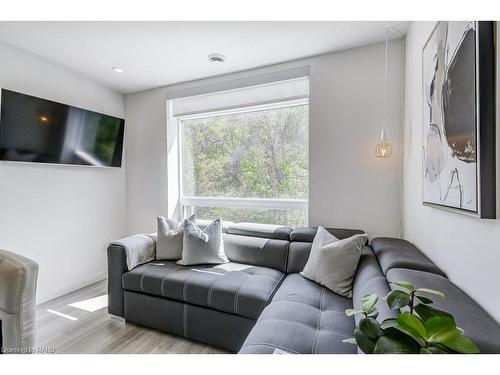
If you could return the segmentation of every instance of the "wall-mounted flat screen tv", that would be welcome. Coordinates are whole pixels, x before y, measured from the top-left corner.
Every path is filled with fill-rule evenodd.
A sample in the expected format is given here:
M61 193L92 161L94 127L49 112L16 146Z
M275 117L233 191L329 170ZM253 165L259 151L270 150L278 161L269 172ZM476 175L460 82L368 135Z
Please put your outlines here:
M121 167L124 127L124 120L119 118L47 100L7 90L2 88L1 93L0 139L0 160L9 161L80 165L114 167Z

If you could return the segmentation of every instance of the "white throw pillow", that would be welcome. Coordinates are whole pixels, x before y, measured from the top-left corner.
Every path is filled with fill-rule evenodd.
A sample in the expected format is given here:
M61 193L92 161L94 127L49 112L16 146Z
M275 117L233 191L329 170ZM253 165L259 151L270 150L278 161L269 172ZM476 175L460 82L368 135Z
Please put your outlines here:
M225 255L224 250L222 232L222 223L220 218L208 224L203 231L194 223L187 218L184 222L184 236L183 243L182 258L177 264L186 266L190 265L207 264L218 264L227 263L228 259Z
M336 293L343 296L352 297L352 286L353 280L358 264L360 258L361 250L366 243L368 238L366 234L360 234L341 240L330 234L327 230L320 226L314 239L308 261L303 270L300 274L304 277L326 287Z
M178 221L160 216L157 216L157 223L156 256L156 260L178 260L182 258L182 254L184 231L184 220L178 223ZM188 219L192 222L197 222L194 214Z

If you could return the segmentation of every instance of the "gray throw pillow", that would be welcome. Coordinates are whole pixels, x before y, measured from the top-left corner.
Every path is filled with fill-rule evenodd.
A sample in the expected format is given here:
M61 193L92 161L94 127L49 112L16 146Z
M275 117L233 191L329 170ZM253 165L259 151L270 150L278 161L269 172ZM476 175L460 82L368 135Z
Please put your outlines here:
M157 221L156 257L157 260L178 260L182 258L183 241L184 233L184 220L178 223L178 221L160 216L158 216ZM188 218L192 222L196 222L195 214Z
M220 219L215 220L209 224L202 230L194 223L187 219L184 222L184 235L183 242L182 259L177 262L177 264L186 266L190 265L207 264L220 264L229 262L224 252L222 232L222 223Z
M314 239L308 261L300 274L304 277L326 287L336 293L343 296L352 297L352 286L353 280L358 264L360 258L361 250L366 243L368 238L366 234L360 234L341 240L330 234L327 230L320 226Z

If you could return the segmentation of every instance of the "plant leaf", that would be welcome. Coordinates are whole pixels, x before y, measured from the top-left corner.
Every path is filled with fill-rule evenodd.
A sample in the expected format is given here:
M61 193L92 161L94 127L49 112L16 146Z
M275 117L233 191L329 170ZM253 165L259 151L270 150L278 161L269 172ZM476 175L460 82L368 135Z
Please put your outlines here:
M451 349L459 353L468 354L475 354L480 353L480 351L476 344L469 339L463 335L458 332L460 331L455 330L455 334L445 339L442 344Z
M446 296L446 294L440 291L426 288L417 288L416 291L418 292L422 292L431 294L436 295L440 297L445 298Z
M363 313L365 312L361 309L357 308L358 309L346 309L345 312L347 316L351 316L359 313Z
M383 334L383 333L377 320L373 318L369 317L361 320L359 324L359 329L366 335L370 338L375 340L380 336Z
M435 343L442 344L451 349L459 353L470 354L479 353L479 348L469 339L462 334L463 330L457 328L454 319L447 316L435 316L425 321L425 326L428 336L428 341Z
M414 348L411 344L403 340L397 339L393 337L387 336L381 336L377 341L374 350L374 354L413 354L417 353Z
M404 281L389 281L389 283L397 285L402 287L410 291L415 291L415 287L413 285L408 282Z
M433 302L432 300L426 297L415 295L416 298L420 300L420 302L424 303L425 304L432 304Z
M394 328L399 325L398 324L396 318L387 318L389 319L385 319L380 325L381 329L384 330L392 328Z
M373 354L375 347L376 342L367 336L358 328L356 328L354 334L356 343L361 350L366 354Z
M427 305L422 304L418 304L415 306L415 310L420 317L424 322L431 318L435 316L446 316L452 319L453 319L453 316L447 312L442 310L437 309Z
M373 309L372 311L367 314L367 316L375 319L378 317L379 313L376 309Z
M399 290L393 290L387 295L386 299L388 306L392 309L398 309L406 306L410 304L411 299L410 295L406 292Z
M425 327L421 320L416 316L412 314L406 312L400 314L397 319L398 326L393 327L408 335L414 339L420 346L425 346L427 336Z
M427 333L427 341L434 343L443 343L451 337L457 334L456 326L455 321L451 318L447 316L434 316L425 321L425 330Z
M361 298L361 301L363 309L366 312L370 312L370 310L372 310L378 301L378 295L376 294L368 294L370 295L365 295L365 296Z

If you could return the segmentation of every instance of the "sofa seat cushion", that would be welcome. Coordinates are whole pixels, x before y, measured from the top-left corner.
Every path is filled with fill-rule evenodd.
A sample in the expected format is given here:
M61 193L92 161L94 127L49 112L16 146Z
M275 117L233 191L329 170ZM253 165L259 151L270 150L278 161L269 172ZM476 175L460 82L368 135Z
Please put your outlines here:
M273 298L271 304L265 308L243 345L239 353L298 353L302 354L321 353L356 353L356 346L351 344L343 343L342 340L353 336L354 326L354 318L345 316L345 309L352 308L352 300L334 293L324 287L304 278L298 274L290 274L285 279Z
M415 287L436 289L445 293L447 297L443 298L435 296L428 296L435 302L431 305L436 308L450 312L454 317L458 326L464 329L466 336L476 343L482 353L493 353L500 354L500 326L482 307L463 291L445 277L428 272L413 270L395 268L390 270L387 274L388 280L403 280L412 283ZM397 288L393 283L390 288Z
M156 261L138 267L123 275L123 286L125 290L158 296L218 310L250 318L257 319L274 294L284 276L282 272L273 269L231 262L218 265L178 266L174 261Z

